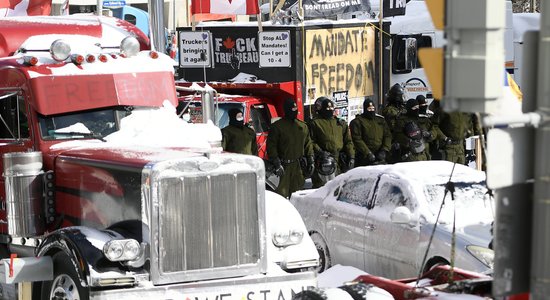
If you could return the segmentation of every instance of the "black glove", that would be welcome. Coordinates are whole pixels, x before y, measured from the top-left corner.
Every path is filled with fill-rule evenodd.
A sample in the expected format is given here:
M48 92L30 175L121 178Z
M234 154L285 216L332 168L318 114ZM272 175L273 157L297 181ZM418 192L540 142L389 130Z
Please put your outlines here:
M377 157L377 160L381 162L385 162L387 154L385 150L380 150L377 154L376 159Z
M304 177L311 177L314 171L314 158L313 156L309 156L308 158L307 156L306 174L304 174Z
M391 150L394 152L396 152L400 150L400 144L398 143L394 143L393 145L392 143Z
M450 138L448 137L447 136L444 140L445 145L451 145L453 142L454 141Z
M355 165L355 160L354 158L350 158L348 164L348 170L353 169Z
M284 169L279 158L277 158L273 160L273 163L275 168L274 172L278 177L282 177L284 173L285 170Z
M433 137L431 132L429 131L422 131L422 135L425 140L432 140L432 136Z
M369 152L366 157L366 158L369 163L373 163L376 159L375 155L371 152Z

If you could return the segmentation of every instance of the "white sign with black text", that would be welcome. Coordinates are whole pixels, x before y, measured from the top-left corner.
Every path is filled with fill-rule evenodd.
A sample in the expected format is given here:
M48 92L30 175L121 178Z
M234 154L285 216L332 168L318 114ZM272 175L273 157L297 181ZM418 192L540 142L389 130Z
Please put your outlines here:
M289 31L272 31L268 32L264 31L259 33L259 50L260 54L259 67L291 67L290 35Z
M180 32L179 35L180 66L192 68L195 67L211 67L211 47L212 45L210 32L204 31L206 32Z

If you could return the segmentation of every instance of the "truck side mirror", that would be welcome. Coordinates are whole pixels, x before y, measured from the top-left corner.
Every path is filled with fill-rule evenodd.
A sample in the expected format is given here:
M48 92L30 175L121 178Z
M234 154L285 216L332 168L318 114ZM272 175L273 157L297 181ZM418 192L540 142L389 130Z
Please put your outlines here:
M417 40L416 38L408 37L410 38L405 38L403 39L405 43L405 53L404 57L405 61L405 69L408 70L412 70L416 68L417 68Z

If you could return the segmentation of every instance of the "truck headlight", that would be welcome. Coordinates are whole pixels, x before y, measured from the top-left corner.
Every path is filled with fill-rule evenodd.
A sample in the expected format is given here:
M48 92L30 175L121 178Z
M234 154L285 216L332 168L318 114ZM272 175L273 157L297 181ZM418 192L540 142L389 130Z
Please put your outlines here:
M71 48L69 44L64 41L60 39L53 41L50 47L50 53L53 59L60 62L65 61L70 56L71 52Z
M122 240L112 240L106 243L103 248L104 255L111 261L131 261L136 259L140 256L141 252L141 248L139 242L133 239L124 239Z
M470 245L466 247L466 248L470 254L480 261L481 262L487 267L492 269L494 265L493 263L494 261L494 251L488 248L483 247L474 245Z
M304 234L302 231L298 230L290 229L292 230L283 230L275 232L272 237L272 240L275 246L279 247L283 247L291 245L299 244L302 241Z

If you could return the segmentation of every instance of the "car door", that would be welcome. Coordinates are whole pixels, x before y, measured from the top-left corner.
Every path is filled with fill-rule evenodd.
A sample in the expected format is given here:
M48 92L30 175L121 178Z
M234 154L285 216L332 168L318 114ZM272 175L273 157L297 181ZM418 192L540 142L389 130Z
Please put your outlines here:
M364 257L365 265L364 270L372 274L394 279L415 276L419 271L415 265L419 245L420 233L417 215L417 205L412 189L407 182L389 174L385 174L380 177L374 196L374 205L365 218L365 226L366 232L364 241L365 245ZM411 211L412 221L408 224L399 224L391 222L391 213L399 206L405 206Z
M332 263L353 266L360 269L363 269L363 260L364 220L367 213L367 204L372 198L372 191L376 181L376 177L358 178L351 178L345 181L334 190L332 201L325 201L325 208L321 213L321 217L326 219L326 228L325 230L331 253Z

